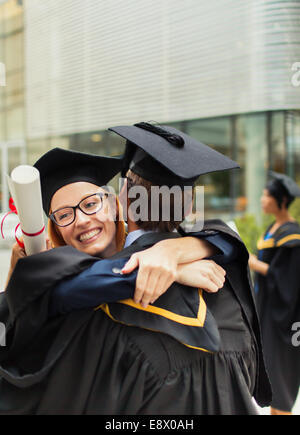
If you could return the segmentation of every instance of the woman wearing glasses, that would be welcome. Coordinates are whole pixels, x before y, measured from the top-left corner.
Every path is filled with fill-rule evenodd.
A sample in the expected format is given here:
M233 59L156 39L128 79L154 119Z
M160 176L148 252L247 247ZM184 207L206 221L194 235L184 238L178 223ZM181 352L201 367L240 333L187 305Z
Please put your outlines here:
M121 170L122 163L120 159L92 155L56 148L42 156L35 165L40 170L43 206L44 210L49 218L48 222L49 246L57 248L68 245L82 252L95 257L108 258L123 248L125 240L125 228L118 199L115 194L111 193L112 188L105 186L109 180ZM147 298L143 294L151 289L151 301L157 299L171 284L175 278L177 266L174 251L178 246L175 241L169 240L159 244L156 249L150 249L140 255L140 263L137 278L139 297L138 302L142 302ZM202 241L190 238L181 241L179 262L184 262L186 253L189 259L191 249L195 251L195 256L192 261L211 256L215 252L226 251L227 244L217 236L206 236L207 243L202 235ZM195 271L197 278L201 280L200 285L210 291L217 291L221 283L223 271L216 270L214 263L201 263L200 267L194 264ZM9 279L18 259L25 256L25 252L16 244L13 250ZM181 265L179 280L184 275L187 285L191 285L191 280L188 274L184 272L185 268ZM120 293L116 296L109 293L110 300L117 300L122 296L128 297L132 296L127 287L125 296ZM199 271L210 277L204 284ZM149 302L149 294L146 301Z

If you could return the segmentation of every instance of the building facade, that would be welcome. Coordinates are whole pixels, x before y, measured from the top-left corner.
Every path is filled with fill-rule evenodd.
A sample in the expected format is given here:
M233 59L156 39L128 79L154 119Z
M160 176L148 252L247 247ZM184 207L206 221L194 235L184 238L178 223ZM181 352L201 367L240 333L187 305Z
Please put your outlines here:
M265 182L268 168L285 173L300 181L300 2L280 0L173 0L84 0L9 0L0 2L0 59L6 70L6 85L0 88L0 142L5 143L17 140L25 140L28 163L32 164L42 153L53 147L58 146L90 152L115 155L122 153L125 144L106 129L111 126L153 120L163 124L173 125L239 162L242 169L225 174L217 173L201 177L198 182L205 185L205 212L207 217L218 216L227 219L246 212L260 215L259 199ZM17 164L22 152L20 147L9 152L8 171Z

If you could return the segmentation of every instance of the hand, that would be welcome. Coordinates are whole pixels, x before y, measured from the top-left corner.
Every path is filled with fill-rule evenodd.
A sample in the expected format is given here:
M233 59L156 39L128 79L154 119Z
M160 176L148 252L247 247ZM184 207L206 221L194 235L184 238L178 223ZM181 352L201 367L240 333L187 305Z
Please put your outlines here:
M49 238L47 236L46 239L46 247L44 251L47 251L53 249L52 243L51 242Z
M18 243L15 243L12 248L11 259L10 266L10 270L13 271L19 259L22 258L26 257L26 253L24 248L21 248ZM22 239L21 240L22 242Z
M250 253L249 256L248 264L249 264L250 269L255 271L257 264L257 260L258 262L257 256L254 256L256 255Z
M144 307L158 299L172 284L175 281L177 273L177 259L175 255L169 255L161 245L158 244L146 250L133 254L122 270L123 273L131 273L135 268L139 267L136 283L136 287L134 297L134 301L141 304Z
M214 261L210 260L198 260L191 263L179 265L178 269L178 273L176 281L182 284L194 287L200 288L210 293L215 293L224 286L226 272L221 266L217 265Z
M27 255L24 248L21 248L18 243L15 243L12 248L12 252L11 256L10 267L7 278L5 288L6 288L13 272L19 259L22 258L26 257ZM47 236L46 241L46 247L45 251L52 249L52 246L49 238ZM20 241L23 241L21 237Z

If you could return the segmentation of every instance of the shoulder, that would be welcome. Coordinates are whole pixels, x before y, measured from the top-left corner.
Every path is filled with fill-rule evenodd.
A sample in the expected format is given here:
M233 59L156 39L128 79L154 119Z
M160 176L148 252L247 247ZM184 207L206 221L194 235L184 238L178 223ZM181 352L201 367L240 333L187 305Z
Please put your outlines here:
M196 233L206 235L206 236L210 235L225 234L241 241L241 240L237 231L233 229L227 224L223 221L219 219L210 219L204 221L200 228L197 224L193 227L187 231L184 227L179 227L179 231L181 235L188 235L186 234L192 235Z
M298 223L296 222L286 222L288 223L284 224L275 232L274 237L274 243L275 247L299 247L300 245L300 227Z

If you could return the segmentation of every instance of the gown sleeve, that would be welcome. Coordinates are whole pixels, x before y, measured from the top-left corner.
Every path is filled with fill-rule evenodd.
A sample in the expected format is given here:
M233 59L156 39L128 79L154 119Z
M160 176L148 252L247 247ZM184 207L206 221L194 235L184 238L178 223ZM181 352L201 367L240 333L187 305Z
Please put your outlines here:
M55 287L51 295L50 309L49 313L51 317L60 314L65 314L71 311L84 308L93 308L105 302L114 302L125 299L132 298L134 293L137 274L137 269L129 274L122 274L121 270L130 257L113 260L104 260L98 261L90 267L78 275L62 281Z
M218 249L218 253L209 258L220 264L225 264L229 263L233 261L237 258L238 254L238 249L236 245L231 242L229 237L224 234L217 232L217 234L209 235L201 237Z
M292 248L283 246L277 249L275 254L269 266L267 277L267 290L270 294L271 298L269 299L273 306L271 311L275 324L280 325L280 329L285 332L285 338L290 340L291 332L291 327L293 323L300 319L300 284L299 275L300 253L300 246Z
M135 270L130 274L122 275L120 271L129 258L123 258L115 260L104 260L98 261L84 271L77 275L62 281L55 287L51 295L51 299L49 312L50 318L59 314L65 314L74 310L86 308L93 308L103 303L114 302L125 299L132 298L134 294L137 271ZM216 231L208 234L204 238L202 233L198 237L206 240L218 249L218 253L214 255L211 259L221 264L232 261L239 251L228 239L225 235Z

